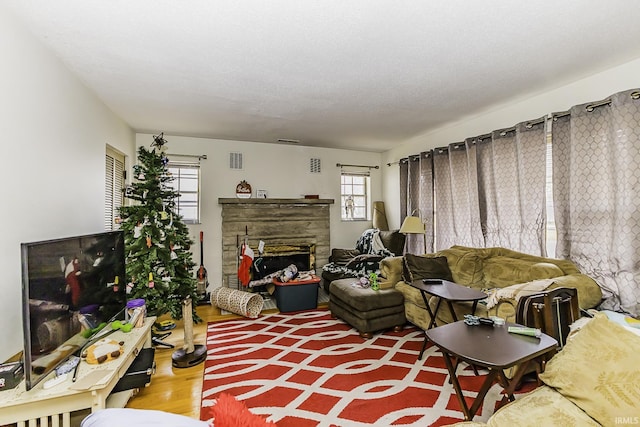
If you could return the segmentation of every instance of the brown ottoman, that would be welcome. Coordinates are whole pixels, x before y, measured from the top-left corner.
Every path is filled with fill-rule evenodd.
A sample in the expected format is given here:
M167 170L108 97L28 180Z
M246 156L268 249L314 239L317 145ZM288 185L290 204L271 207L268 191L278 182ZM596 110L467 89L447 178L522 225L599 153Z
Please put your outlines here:
M372 332L392 328L400 330L406 322L404 310L404 298L402 294L394 289L384 289L376 291L369 288L362 288L352 285L358 279L350 278L331 281L329 289L329 306L332 316L339 318L357 329L362 337L371 338Z

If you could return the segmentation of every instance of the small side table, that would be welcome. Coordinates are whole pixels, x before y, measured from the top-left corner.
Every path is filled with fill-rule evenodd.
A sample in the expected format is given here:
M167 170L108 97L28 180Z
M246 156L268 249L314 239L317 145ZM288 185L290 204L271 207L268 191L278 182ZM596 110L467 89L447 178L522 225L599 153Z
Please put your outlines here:
M424 302L431 319L427 329L432 329L435 324L437 315L442 301L445 300L455 323L458 321L452 302L464 302L471 301L473 302L471 314L475 314L478 301L487 297L487 294L480 291L445 280L441 280L439 284L430 284L424 283L421 279L412 282L411 286L420 290ZM429 294L438 298L435 311L431 310L428 299ZM420 353L417 360L421 360L423 354L428 340L425 334L425 339Z
M462 320L425 331L427 336L442 352L453 385L461 407L467 421L472 420L484 399L496 376L510 401L514 400L513 394L518 384L532 363L536 363L536 372L543 372L546 361L556 352L557 340L543 333L539 338L509 333L508 326L522 326L515 324L508 323L502 326L480 325L471 326L466 324ZM458 360L462 360L474 366L480 366L488 369L489 373L485 379L470 409L463 395L456 373L456 368ZM514 377L510 380L504 375L504 370L518 365Z

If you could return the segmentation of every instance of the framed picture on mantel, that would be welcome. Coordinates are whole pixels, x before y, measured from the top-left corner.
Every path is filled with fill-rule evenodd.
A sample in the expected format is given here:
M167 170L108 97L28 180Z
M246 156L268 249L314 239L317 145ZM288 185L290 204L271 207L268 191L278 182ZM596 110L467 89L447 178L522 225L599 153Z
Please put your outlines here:
M265 190L259 190L261 189L257 190L256 197L260 199L266 199L267 197L267 191Z

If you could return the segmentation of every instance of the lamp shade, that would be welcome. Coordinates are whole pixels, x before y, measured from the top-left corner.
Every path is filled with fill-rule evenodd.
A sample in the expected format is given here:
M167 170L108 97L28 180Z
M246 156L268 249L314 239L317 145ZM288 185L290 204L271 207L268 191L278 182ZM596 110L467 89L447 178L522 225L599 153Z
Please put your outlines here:
M400 229L399 232L405 234L425 234L425 225L419 217L411 216L407 216L404 220Z

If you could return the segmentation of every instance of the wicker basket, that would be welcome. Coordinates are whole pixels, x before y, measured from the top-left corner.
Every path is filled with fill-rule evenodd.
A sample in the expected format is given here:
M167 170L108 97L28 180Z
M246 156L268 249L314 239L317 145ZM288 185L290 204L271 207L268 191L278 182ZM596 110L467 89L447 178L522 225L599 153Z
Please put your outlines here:
M263 299L261 295L256 293L251 293L240 290L227 288L228 287L218 287L211 292L211 304L216 306L224 310L250 318L257 318L261 312L263 307Z

